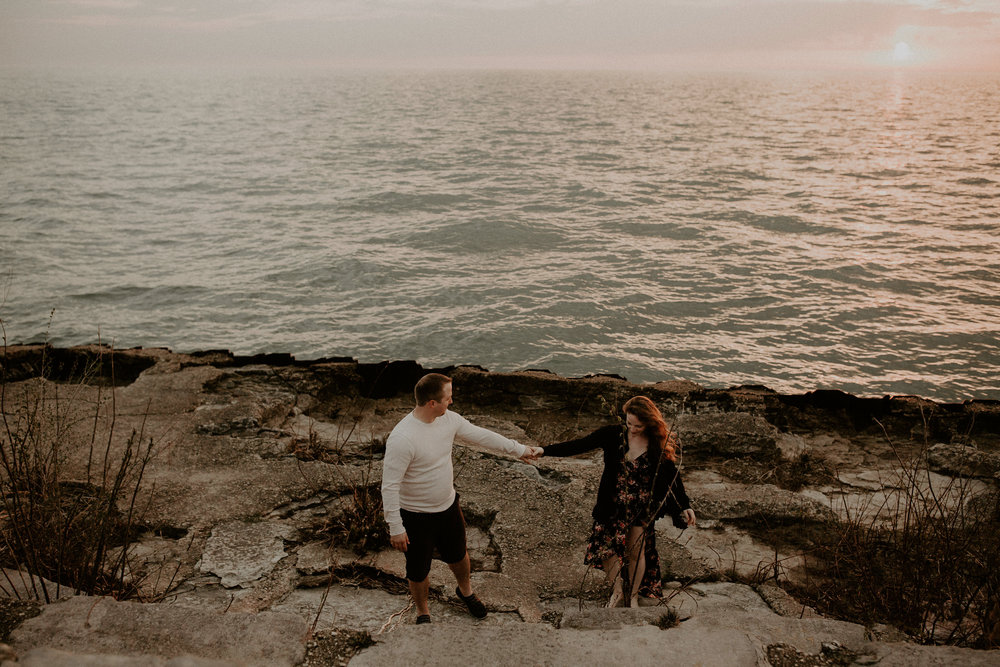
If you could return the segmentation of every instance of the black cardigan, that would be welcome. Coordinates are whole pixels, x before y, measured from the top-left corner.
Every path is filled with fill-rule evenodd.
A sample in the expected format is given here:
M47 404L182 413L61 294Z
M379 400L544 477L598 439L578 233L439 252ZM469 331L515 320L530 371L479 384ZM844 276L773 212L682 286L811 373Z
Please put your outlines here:
M544 447L544 455L559 457L575 455L601 448L604 454L604 467L599 486L596 503L592 513L595 520L605 522L614 517L616 510L616 489L617 479L627 450L625 426L607 425L582 438L554 444ZM676 465L668 459L662 457L654 473L652 501L649 513L655 520L669 514L677 527L687 526L682 517L682 511L691 507ZM643 521L649 520L648 516L642 517Z

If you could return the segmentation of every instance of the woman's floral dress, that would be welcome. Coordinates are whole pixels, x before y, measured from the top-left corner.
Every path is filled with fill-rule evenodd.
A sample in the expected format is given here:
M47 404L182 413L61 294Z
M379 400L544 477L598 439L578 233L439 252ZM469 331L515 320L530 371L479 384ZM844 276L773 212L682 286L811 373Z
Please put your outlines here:
M639 594L648 597L660 597L662 589L659 561L655 543L655 532L651 512L653 480L653 470L645 453L631 461L624 455L617 481L617 512L607 523L595 519L585 556L586 564L602 569L604 561L613 557L618 558L624 571L627 534L633 525L646 525L644 547L646 566L644 577L640 585Z

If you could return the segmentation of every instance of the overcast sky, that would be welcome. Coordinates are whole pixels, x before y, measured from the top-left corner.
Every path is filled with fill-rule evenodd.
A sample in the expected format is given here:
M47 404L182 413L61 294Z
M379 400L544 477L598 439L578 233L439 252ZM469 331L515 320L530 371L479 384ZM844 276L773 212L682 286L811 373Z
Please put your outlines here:
M1000 71L1000 0L0 0L0 66L128 66L191 65L201 67L500 67L703 70L802 69L846 69L896 67Z

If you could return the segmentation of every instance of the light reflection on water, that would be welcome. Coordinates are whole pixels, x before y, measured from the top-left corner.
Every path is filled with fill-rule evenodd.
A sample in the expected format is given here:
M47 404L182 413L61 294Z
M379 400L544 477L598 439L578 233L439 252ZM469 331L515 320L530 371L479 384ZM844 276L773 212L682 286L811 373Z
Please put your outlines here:
M639 382L683 378L711 386L755 383L786 391L836 388L866 395L914 393L947 401L1000 396L1000 206L1000 81L984 78L945 80L914 75L880 78L677 77L602 73L412 73L267 78L5 78L0 97L7 121L0 147L4 159L1 264L12 275L1 316L11 342L43 338L52 307L57 311L48 335L59 345L114 338L119 345L164 345L180 351L222 347L241 353L287 351L301 358L350 355L365 361L414 358L429 366L472 362L495 370L546 367L565 376L608 371Z

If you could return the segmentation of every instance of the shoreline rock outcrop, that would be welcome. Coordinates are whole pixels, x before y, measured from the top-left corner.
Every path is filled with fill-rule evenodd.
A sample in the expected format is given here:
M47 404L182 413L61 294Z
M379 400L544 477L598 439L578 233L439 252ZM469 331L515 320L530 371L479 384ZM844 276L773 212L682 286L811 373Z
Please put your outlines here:
M911 396L864 398L828 391L785 396L759 386L709 389L681 381L639 386L617 377L565 378L540 370L496 374L471 365L427 370L409 360L366 365L349 358L299 361L287 355L236 356L222 350L180 355L165 349L56 348L12 345L0 360L6 391L4 411L14 413L16 401L41 390L59 396L59 415L67 420L64 472L75 480L83 476L94 431L118 452L133 429L151 440L153 450L139 503L147 531L133 546L128 575L144 603L103 600L89 612L84 597L41 606L42 613L12 631L9 642L25 664L71 664L82 656L130 656L136 660L194 660L188 664L333 664L352 656L355 664L383 664L409 652L416 643L432 647L436 665L468 659L485 664L564 664L571 655L618 661L636 658L639 650L661 652L676 664L766 664L783 656L821 656L823 642L837 642L856 656L897 664L987 664L993 653L888 643L860 625L821 617L764 580L767 573L789 580L802 575L802 540L839 520L838 508L857 506L879 493L904 458L929 453L942 474L975 475L976 489L996 488L995 458L1000 450L1000 401L979 400L947 405ZM625 399L642 392L660 405L683 439L683 477L700 519L695 530L657 526L667 596L660 606L602 611L603 576L582 563L601 466L599 454L525 464L468 447L455 447L456 484L466 510L477 590L492 612L486 621L476 623L455 604L451 574L439 562L431 572L433 628L411 626L400 554L380 546L359 550L347 530L372 518L353 515L359 498L378 489L385 435L412 408L412 383L429 370L448 373L455 379L455 410L476 423L532 445L580 435L609 421ZM154 639L175 624L187 644ZM199 649L198 627L223 649ZM681 618L679 627L660 629L668 609ZM148 638L128 637L128 618L145 619L134 627ZM245 645L239 637L253 626L259 638ZM118 621L94 620L100 607Z

